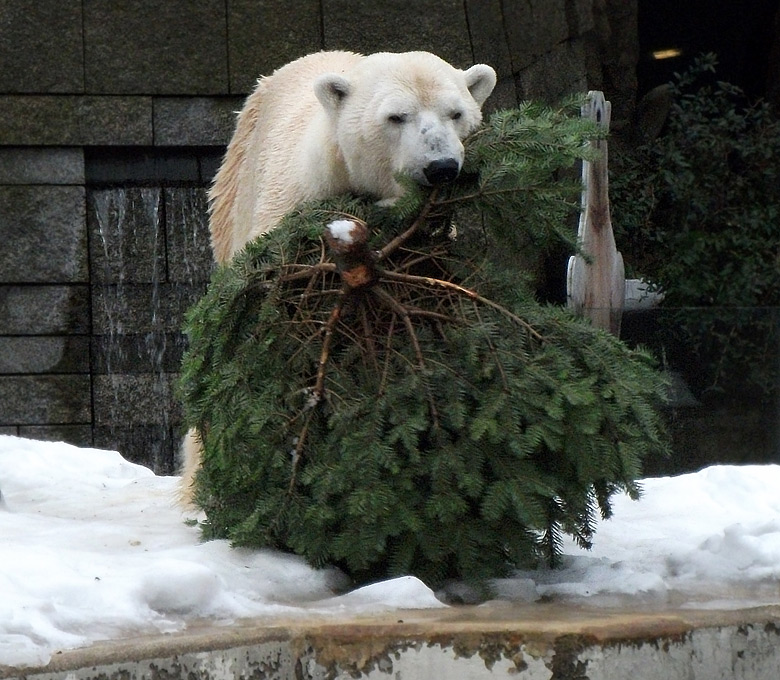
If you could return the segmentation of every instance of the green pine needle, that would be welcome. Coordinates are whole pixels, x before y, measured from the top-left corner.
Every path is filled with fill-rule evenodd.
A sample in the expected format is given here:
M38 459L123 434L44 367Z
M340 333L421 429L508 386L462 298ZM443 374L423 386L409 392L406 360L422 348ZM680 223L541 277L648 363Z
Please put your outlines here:
M556 178L585 155L584 141L596 131L578 118L571 105L555 110L533 104L494 115L467 143L467 165L459 181L433 192L407 183L408 193L390 209L377 207L370 199L349 197L303 206L217 271L205 296L188 315L189 350L184 360L181 388L187 423L201 431L204 447L203 465L196 478L196 500L205 511L204 537L226 537L238 545L271 547L298 552L316 566L338 564L358 582L411 573L434 585L453 577L476 584L543 559L556 563L565 533L589 547L597 517L611 514L610 497L622 491L636 497L642 459L664 453L665 442L659 410L665 385L647 357L558 308L538 304L528 284L543 253L573 239L564 229L580 188ZM344 214L369 225L371 249L380 252L375 285L346 289L322 239L324 225Z

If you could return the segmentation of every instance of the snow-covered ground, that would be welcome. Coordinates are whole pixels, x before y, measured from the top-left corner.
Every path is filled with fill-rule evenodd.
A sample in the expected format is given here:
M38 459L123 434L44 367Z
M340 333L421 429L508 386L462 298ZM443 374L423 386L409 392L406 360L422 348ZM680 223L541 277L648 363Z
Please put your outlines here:
M345 584L337 571L315 571L296 557L275 552L231 549L225 541L200 542L198 533L174 502L176 478L156 476L146 468L126 462L118 453L0 435L0 665L44 665L55 651L86 645L94 641L142 633L176 631L203 617L222 623L244 617L355 614L401 608L445 607L428 587L413 577L390 580L338 596L333 593ZM680 606L750 606L741 596L760 592L762 603L780 602L780 466L758 466L713 466L695 474L645 480L642 501L615 498L615 517L598 527L594 549L588 553L568 544L564 568L520 573L496 584L500 598L533 601L541 597L585 598L607 604L621 595L661 604L673 602Z

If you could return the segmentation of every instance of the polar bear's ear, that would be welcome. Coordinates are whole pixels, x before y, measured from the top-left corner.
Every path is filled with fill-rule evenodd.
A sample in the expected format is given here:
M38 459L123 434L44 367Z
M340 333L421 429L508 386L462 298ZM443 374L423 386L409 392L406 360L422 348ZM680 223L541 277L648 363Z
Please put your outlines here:
M317 78L314 84L314 90L317 97L326 111L333 112L337 111L348 95L351 89L349 81L341 75L331 73L325 74Z
M484 64L477 64L468 69L464 73L467 88L480 107L492 92L496 84L497 78L496 74L493 68Z

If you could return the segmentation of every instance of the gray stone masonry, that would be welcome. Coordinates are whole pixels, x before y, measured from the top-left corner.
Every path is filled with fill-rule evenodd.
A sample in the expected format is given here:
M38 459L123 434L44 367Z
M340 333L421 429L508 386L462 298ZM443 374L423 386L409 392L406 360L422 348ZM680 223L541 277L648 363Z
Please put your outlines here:
M63 375L46 374L42 375L0 376L0 425L86 424L92 422L90 380L89 374L67 374Z
M38 336L28 337L0 336L0 374L89 373L89 339L84 336Z
M84 200L84 188L68 186L0 186L0 244L14 243L14 248L0 248L0 283L79 283L88 281Z
M320 0L296 0L293 6L288 0L230 0L228 15L229 54L230 74L229 92L233 94L246 94L254 88L258 77L272 73L275 69L303 55L324 49Z
M83 26L82 4L81 0L38 0L30 2L4 0L0 5L0 65L0 92L17 93L56 93L84 91Z
M228 78L227 45L227 6L225 0L200 0L196 2L148 0L134 0L130 2L106 2L102 0L84 0L84 65L86 90L91 93L108 94L217 95L226 93Z
M37 440L46 441L64 441L72 444L76 446L89 447L93 447L93 429L90 423L81 425L45 425L21 426L6 434L11 434Z
M497 109L514 107L518 103L512 64L512 55L510 51L505 27L501 0L467 0L466 5L466 19L468 23L474 62L490 64L496 71L499 80L490 98L490 106Z
M383 51L403 51L426 50L434 52L444 59L461 68L471 65L473 58L464 4L461 0L417 0L412 3L405 0L386 0L380 3L364 2L357 3L350 0L323 0L324 48L329 49L348 49L363 53Z
M235 126L236 113L243 105L243 97L160 97L153 100L153 116L154 146L204 146L224 144L229 131Z
M431 50L461 68L480 61L495 66L500 80L487 110L516 106L520 97L553 99L603 83L614 85L622 113L630 115L633 91L619 79L636 58L636 0L388 0L378 3L349 0L137 0L128 3L100 0L0 0L0 322L0 432L118 449L129 458L163 472L172 472L182 418L173 392L185 343L180 331L185 311L202 295L212 269L205 194L232 133L237 112L259 77L302 55L322 49L365 51ZM605 49L605 36L616 27L620 32L619 48Z
M206 285L200 284L149 283L129 283L120 285L94 285L92 291L92 332L96 335L112 334L116 335L161 333L178 331L181 327L184 312L203 294Z
M202 188L192 190L171 188L165 190L166 240L168 245L167 270L168 282L183 284L207 283L213 267L213 259L209 239L206 190Z
M46 285L26 286L0 284L0 328L3 334L30 336L34 335L67 334L87 335L90 331L90 298L88 285Z
M530 66L539 58L570 38L567 17L567 8L570 3L552 3L547 0L528 0L524 2L504 3L504 15L507 39L512 57L513 70L518 72Z
M92 284L113 284L150 283L164 280L165 260L164 232L161 227L160 205L162 189L132 188L125 191L108 189L91 191L88 200L88 217L87 221L90 245L89 253Z
M555 49L545 53L520 73L517 82L518 90L522 93L538 93L539 97L550 100L555 100L564 92L587 91L588 83L585 61L586 52L584 44L579 41L561 42Z
M152 98L145 96L134 97L126 96L92 96L0 95L0 117L3 121L0 131L0 145L55 146L140 146L153 144L152 117Z
M81 147L55 147L51 148L39 147L0 147L0 185L81 185L85 184L84 155Z

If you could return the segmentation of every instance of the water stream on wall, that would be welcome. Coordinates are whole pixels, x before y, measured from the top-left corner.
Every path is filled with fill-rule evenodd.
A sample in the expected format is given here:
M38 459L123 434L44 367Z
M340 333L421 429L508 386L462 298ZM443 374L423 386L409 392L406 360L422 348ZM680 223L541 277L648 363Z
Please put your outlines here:
M118 449L127 458L151 466L157 473L173 473L181 426L180 408L174 392L185 341L181 331L185 312L203 293L213 264L208 236L205 189L197 186L183 187L119 187L92 189L88 198L93 326L92 378L93 382L93 431L96 445Z
M92 275L93 339L96 349L93 353L93 402L96 444L119 449L127 457L149 464L159 471L171 471L171 380L165 365L168 337L166 333L162 294L167 278L162 204L163 194L160 188L112 188L92 191L90 198L90 207L94 221L92 251Z

